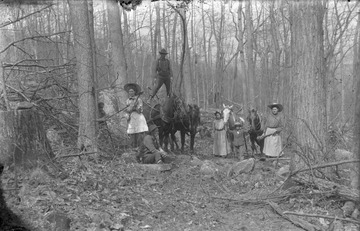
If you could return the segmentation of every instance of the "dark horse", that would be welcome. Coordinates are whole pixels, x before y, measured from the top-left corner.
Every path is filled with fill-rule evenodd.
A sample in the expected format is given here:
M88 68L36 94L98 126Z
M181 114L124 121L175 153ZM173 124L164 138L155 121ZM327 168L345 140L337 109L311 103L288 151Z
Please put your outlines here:
M193 151L194 149L194 143L198 125L200 124L200 108L195 104L191 104L185 105L181 102L180 102L176 104L177 106L178 108L175 111L175 117L172 124L171 137L172 142L171 143L171 149L174 150L174 142L175 144L177 149L179 149L179 147L176 141L175 133L180 130L181 144L181 149L182 153L184 150L185 138L185 134L189 134L190 136L190 150ZM178 106L182 104L182 108L179 108Z
M181 131L181 147L182 151L184 150L185 136L186 133L190 134L190 149L193 150L195 135L197 131L197 127L200 121L200 111L198 105L185 105L181 99L174 94L167 98L162 105L157 104L153 107L145 103L143 113L146 119L148 124L154 124L159 127L159 140L160 146L164 145L164 149L168 151L168 147L169 136L171 136L171 149L174 150L174 142L179 149L179 147L176 141L175 134L177 131Z
M257 152L257 149L255 143L260 147L260 154L264 153L263 152L264 144L264 139L259 140L256 138L262 134L263 134L263 130L261 128L261 118L258 113L256 109L252 108L253 109L249 110L249 114L247 118L248 123L250 124L250 128L248 132L250 137L251 146L252 152L253 154Z

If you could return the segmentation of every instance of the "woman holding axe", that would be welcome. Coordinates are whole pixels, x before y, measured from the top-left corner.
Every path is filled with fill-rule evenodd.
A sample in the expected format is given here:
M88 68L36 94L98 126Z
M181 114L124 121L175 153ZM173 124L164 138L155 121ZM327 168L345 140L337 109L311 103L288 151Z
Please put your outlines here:
M265 139L264 142L264 147L263 152L266 157L277 157L282 155L282 142L281 138L280 133L283 129L283 118L282 114L278 113L283 110L283 106L278 103L274 103L267 106L271 109L271 111L265 119L264 122L264 134L263 134L257 138L258 140Z
M134 83L129 83L124 86L124 88L128 93L129 98L126 101L126 106L127 118L128 124L127 133L130 137L131 144L132 148L137 148L140 144L143 138L144 132L148 131L148 127L144 115L142 114L143 110L143 103L140 97L141 93L141 88L138 84Z

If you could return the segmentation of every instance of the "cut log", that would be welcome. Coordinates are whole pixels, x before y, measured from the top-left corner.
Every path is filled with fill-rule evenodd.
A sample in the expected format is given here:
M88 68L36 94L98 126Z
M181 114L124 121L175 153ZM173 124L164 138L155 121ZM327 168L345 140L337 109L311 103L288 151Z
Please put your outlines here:
M0 162L5 163L15 163L16 165L31 166L35 166L41 158L46 163L55 156L53 153L45 132L40 115L38 113L35 109L27 109L25 110L0 111Z

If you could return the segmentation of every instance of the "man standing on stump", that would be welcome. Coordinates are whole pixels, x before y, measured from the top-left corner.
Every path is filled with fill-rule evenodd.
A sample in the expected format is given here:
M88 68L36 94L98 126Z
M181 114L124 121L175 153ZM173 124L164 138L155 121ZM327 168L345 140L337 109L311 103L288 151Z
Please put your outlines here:
M160 50L159 55L160 53L160 58L156 61L154 73L154 77L156 80L156 85L153 90L150 96L150 101L156 95L158 91L161 87L164 84L166 88L167 95L169 98L171 91L171 79L173 75L170 62L169 59L168 59L164 57L168 54L166 50L164 48Z

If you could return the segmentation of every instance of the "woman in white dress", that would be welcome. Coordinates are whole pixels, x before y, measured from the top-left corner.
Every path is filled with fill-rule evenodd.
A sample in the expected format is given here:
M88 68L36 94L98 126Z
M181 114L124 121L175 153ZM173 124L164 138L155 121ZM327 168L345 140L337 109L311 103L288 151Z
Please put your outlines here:
M132 148L138 148L143 138L144 132L148 131L148 127L144 115L142 114L143 110L143 102L140 96L141 89L139 85L135 83L129 83L124 86L124 88L128 93L129 98L126 100L128 124L127 133L130 138Z

